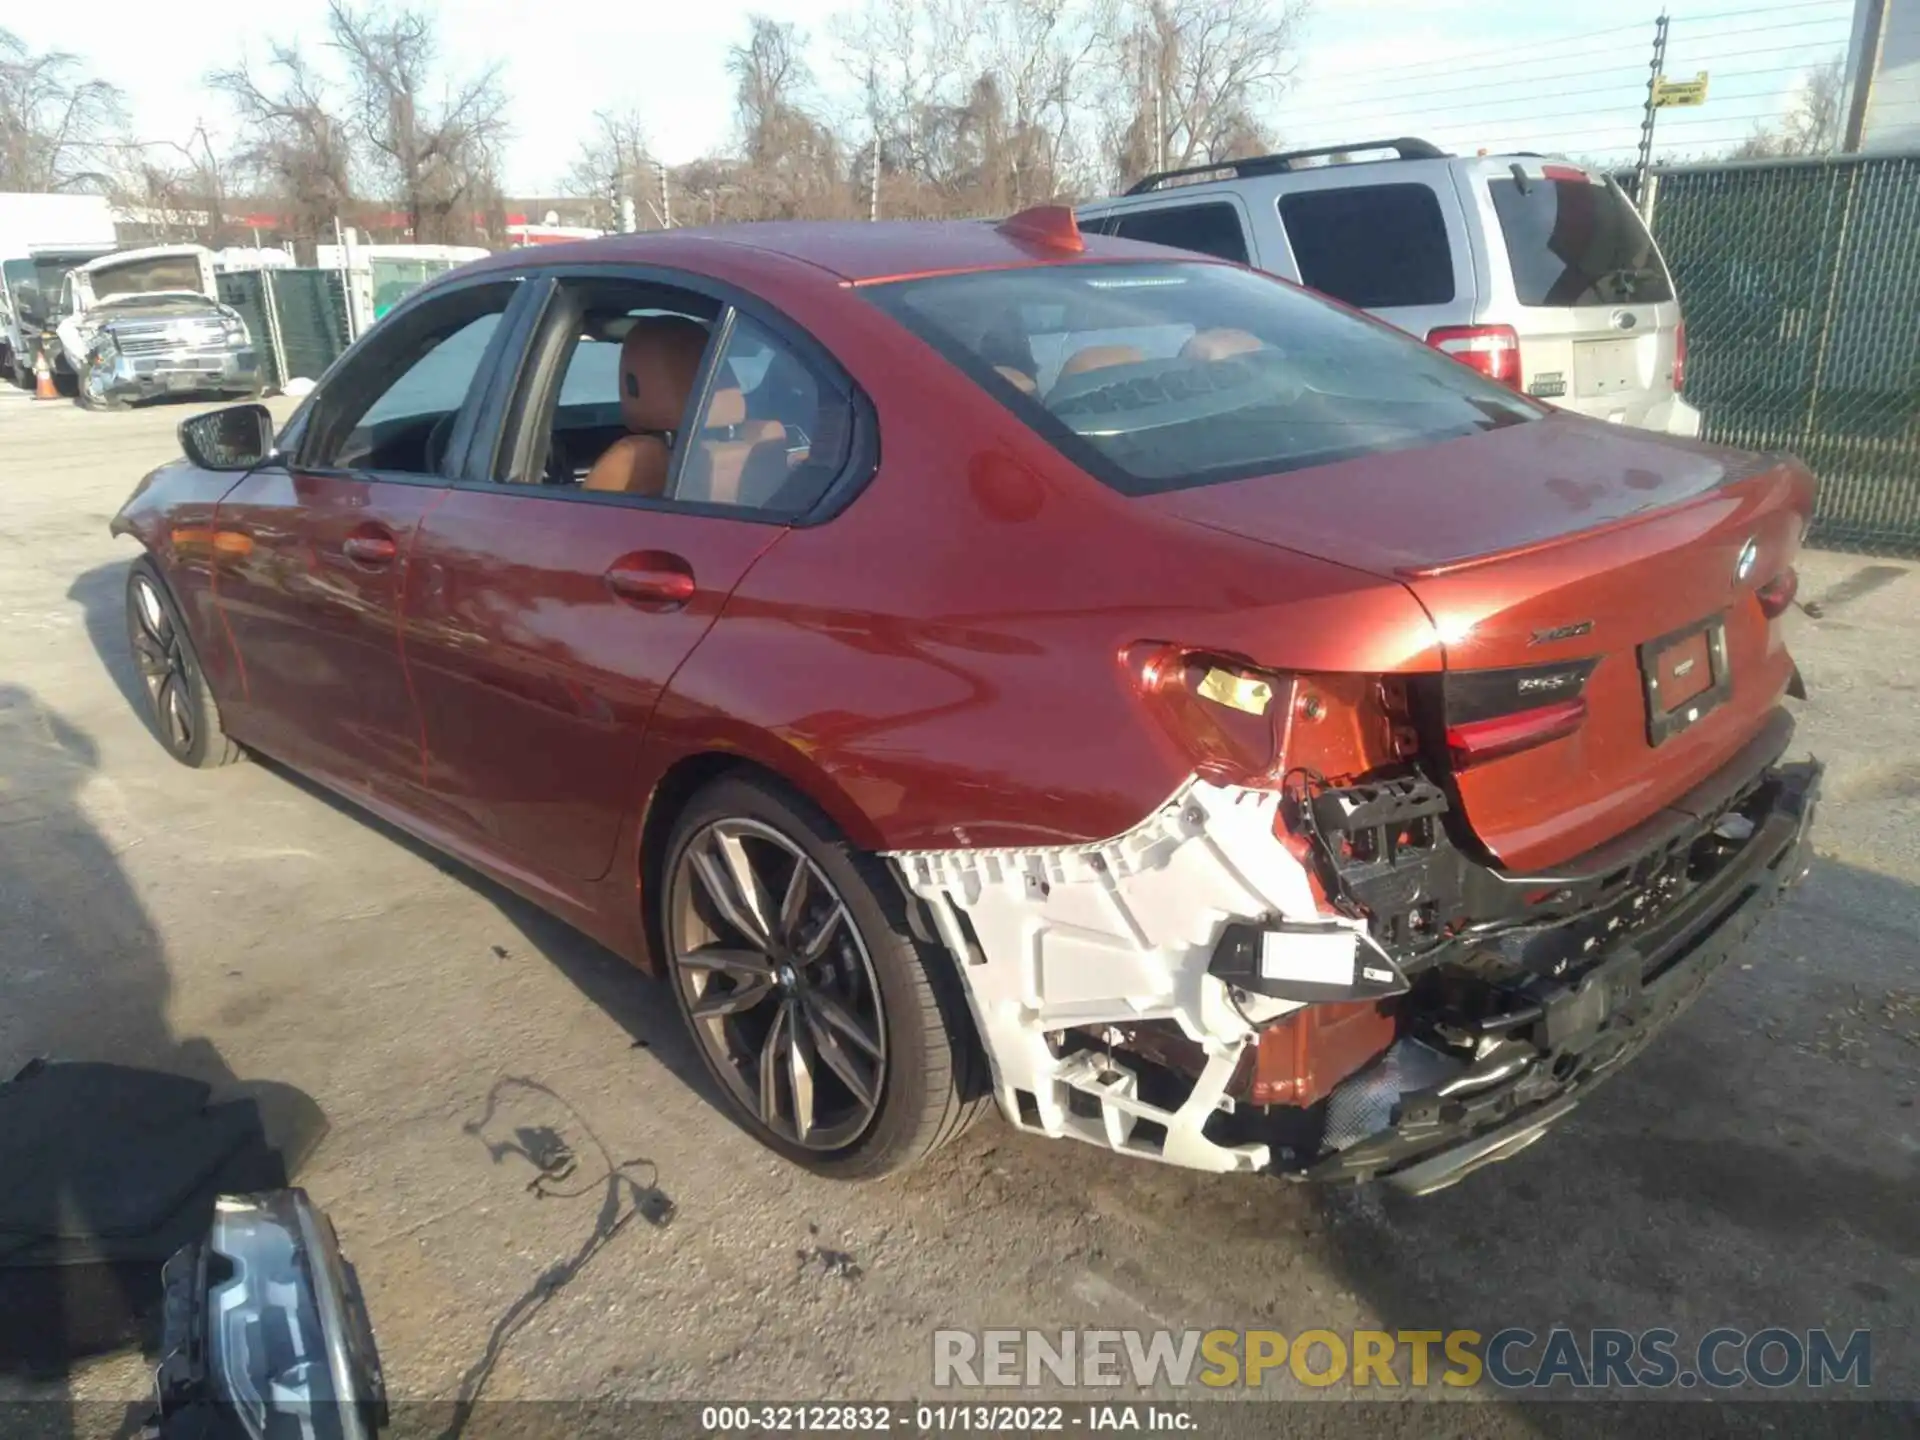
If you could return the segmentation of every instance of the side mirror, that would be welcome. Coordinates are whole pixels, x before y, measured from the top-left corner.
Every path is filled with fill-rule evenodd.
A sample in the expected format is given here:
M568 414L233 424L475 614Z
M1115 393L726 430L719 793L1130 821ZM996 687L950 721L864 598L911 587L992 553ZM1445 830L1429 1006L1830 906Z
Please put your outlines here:
M266 406L252 402L195 415L181 422L177 430L186 457L202 469L217 471L246 471L260 466L274 454L274 422Z

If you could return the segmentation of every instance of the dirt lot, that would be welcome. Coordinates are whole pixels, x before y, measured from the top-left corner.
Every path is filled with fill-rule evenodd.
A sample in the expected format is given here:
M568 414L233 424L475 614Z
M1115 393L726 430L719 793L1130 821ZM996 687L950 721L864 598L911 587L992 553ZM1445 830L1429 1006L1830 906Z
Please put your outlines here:
M121 606L129 544L109 539L106 521L142 470L172 454L179 406L97 416L0 388L0 1074L36 1054L120 1059L295 1088L319 1106L328 1129L299 1177L332 1214L361 1272L398 1396L900 1398L927 1394L934 1327L1239 1326L1414 1329L1577 1326L1872 1328L1874 1390L1920 1398L1920 974L1920 573L1910 566L1826 553L1807 558L1795 644L1810 688L1800 741L1831 764L1814 878L1670 1035L1527 1154L1426 1201L1204 1177L1014 1135L995 1119L909 1178L855 1190L815 1180L777 1161L722 1118L662 992L583 938L268 763L191 773L168 760L137 719ZM542 1126L561 1134L581 1159L571 1198L535 1194L514 1133ZM136 1397L146 1376L130 1356L89 1366L68 1382L75 1396ZM1537 1406L1480 1412L1475 1432L1558 1433ZM607 1217L638 1195L644 1213L607 1236Z

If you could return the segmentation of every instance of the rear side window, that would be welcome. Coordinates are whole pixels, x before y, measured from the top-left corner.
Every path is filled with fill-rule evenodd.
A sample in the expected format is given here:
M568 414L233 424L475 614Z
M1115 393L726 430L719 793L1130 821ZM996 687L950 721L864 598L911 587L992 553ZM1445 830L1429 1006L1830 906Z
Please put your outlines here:
M1076 464L1123 493L1139 495L1310 467L1359 456L1422 446L1539 418L1541 408L1398 331L1339 309L1317 296L1244 268L1195 261L1141 264L1079 263L933 277L869 287L866 294L958 364Z
M1230 203L1216 202L1189 206L1160 208L1122 214L1116 218L1111 233L1123 238L1184 249L1245 265L1249 257L1238 211Z
M1278 212L1294 253L1302 283L1356 307L1370 309L1446 304L1455 297L1453 261L1442 213L1432 188L1417 182L1298 192L1281 196Z
M1496 179L1488 182L1520 304L1528 306L1565 307L1665 302L1673 298L1670 281L1652 239L1627 199L1615 187L1582 179Z

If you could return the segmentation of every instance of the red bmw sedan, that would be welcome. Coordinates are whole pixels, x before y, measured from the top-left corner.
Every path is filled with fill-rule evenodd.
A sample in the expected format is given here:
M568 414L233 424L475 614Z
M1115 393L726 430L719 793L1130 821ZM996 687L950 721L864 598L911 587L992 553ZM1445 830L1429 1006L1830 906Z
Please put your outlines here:
M188 419L182 460L148 475L113 523L143 547L128 576L128 628L160 741L184 764L212 767L251 749L278 758L549 909L666 981L740 1123L773 1149L823 1174L875 1176L929 1153L993 1096L1012 1125L1183 1166L1438 1187L1532 1142L1680 1011L1804 868L1819 767L1785 763L1799 678L1780 634L1814 484L1797 462L1659 438L1554 411L1343 307L1244 268L1075 230L1070 211L1045 209L991 223L749 226L618 238L482 260L417 292L351 348L279 433L257 405Z

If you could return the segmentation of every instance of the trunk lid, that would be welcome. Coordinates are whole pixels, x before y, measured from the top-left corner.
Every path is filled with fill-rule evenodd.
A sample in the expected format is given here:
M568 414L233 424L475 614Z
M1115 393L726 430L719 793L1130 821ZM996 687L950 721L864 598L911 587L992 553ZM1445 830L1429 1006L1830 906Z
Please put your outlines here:
M1445 648L1449 692L1474 672L1563 668L1587 660L1585 721L1568 736L1458 770L1454 778L1467 822L1492 854L1513 868L1532 869L1567 861L1647 819L1724 764L1763 723L1792 676L1778 624L1764 615L1754 591L1791 565L1812 502L1812 480L1796 462L1663 439L1570 416L1559 416L1467 438L1280 475L1174 491L1137 500L1188 521L1398 579L1427 609ZM1645 682L1649 673L1690 698L1674 719L1655 709ZM1718 697L1699 690L1704 665L1728 681ZM1712 622L1720 627L1704 641L1688 632ZM1429 742L1429 761L1452 767Z

